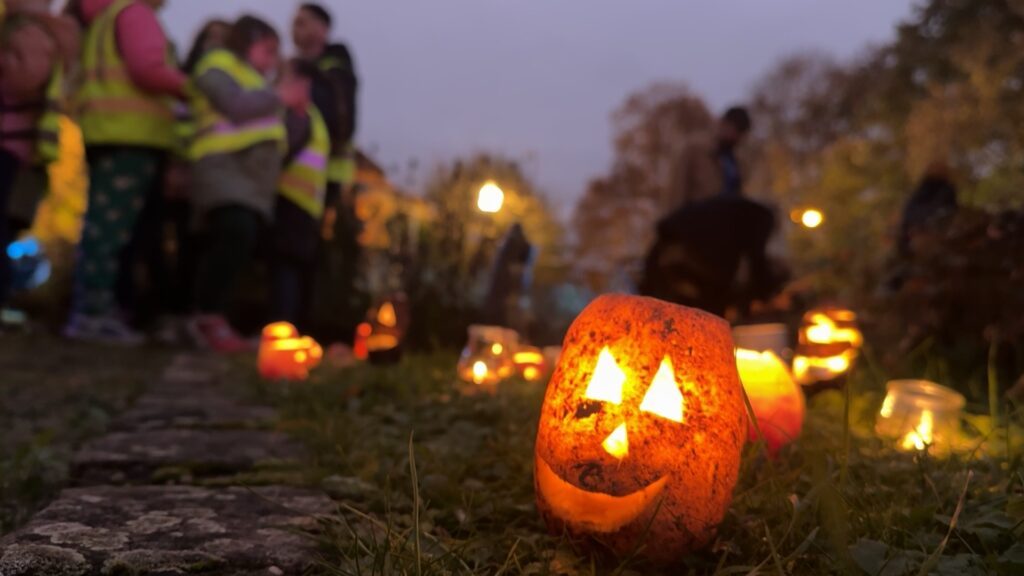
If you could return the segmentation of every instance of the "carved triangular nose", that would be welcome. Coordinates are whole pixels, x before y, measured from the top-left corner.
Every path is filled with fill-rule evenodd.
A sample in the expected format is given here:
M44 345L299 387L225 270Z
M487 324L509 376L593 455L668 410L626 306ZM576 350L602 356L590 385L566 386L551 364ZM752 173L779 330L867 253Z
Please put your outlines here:
M626 424L622 422L602 443L603 448L612 456L620 460L628 455L628 440Z

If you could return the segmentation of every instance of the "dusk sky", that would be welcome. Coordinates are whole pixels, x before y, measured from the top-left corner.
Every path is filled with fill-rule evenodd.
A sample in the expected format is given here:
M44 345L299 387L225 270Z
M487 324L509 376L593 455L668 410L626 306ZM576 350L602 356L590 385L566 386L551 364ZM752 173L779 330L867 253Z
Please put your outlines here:
M395 0L365 0L361 2L327 2L336 18L336 35L352 48L361 80L359 145L374 154L386 168L405 166L410 158L420 160L419 181L434 163L479 150L500 152L521 160L558 207L566 214L589 180L607 170L611 156L609 115L630 93L659 80L685 81L716 110L745 98L753 82L782 56L814 48L846 59L866 46L893 38L895 24L911 15L913 0ZM246 10L266 16L287 35L294 3L280 0L170 0L163 16L183 52L202 21L216 16L233 18ZM399 184L408 184L404 173L395 178Z

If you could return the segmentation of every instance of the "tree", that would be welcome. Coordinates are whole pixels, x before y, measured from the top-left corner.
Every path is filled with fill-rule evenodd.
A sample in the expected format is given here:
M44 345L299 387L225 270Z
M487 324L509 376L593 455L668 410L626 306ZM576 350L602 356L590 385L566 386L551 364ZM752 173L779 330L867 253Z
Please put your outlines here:
M671 174L683 147L693 139L707 137L714 128L714 120L704 103L684 85L660 83L631 95L613 115L615 159L609 174L591 182L575 209L572 225L576 242L575 257L577 272L592 290L603 291L621 287L639 272L644 256L652 241L656 222L672 209Z

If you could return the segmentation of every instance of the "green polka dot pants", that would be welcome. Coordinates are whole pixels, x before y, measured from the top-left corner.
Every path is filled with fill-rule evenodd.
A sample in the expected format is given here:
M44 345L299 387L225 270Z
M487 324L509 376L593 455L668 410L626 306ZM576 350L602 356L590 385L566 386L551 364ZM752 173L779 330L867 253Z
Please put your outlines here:
M109 148L89 149L89 200L84 222L76 269L74 312L91 316L111 315L116 309L114 288L117 279L120 253L129 243L148 191L159 184L162 153L154 150L125 147Z

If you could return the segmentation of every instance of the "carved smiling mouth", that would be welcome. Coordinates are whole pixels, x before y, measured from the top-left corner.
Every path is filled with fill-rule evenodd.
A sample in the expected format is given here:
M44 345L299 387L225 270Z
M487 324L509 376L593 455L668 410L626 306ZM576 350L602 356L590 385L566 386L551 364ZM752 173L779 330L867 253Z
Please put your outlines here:
M572 519L573 524L579 524L592 531L604 533L611 533L634 521L656 500L663 490L667 480L666 475L637 491L623 496L615 496L598 492L592 492L579 488L564 480L538 455L535 460L536 476L540 493L544 494L555 515L564 519Z

